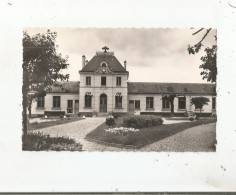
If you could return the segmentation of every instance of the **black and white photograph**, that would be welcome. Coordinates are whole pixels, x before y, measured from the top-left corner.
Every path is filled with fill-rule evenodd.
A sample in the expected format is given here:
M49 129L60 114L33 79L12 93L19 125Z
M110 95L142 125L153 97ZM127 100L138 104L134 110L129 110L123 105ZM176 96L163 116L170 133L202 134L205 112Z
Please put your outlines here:
M37 28L28 28L23 31L23 73L24 123L23 150L38 151L111 151L116 152L120 151L191 152L215 152L217 143L216 136L216 120L217 116L216 105L217 94L216 89L217 67L216 61L217 55L217 30L212 28L188 29L162 29L120 28L114 29L110 28L57 28L53 29Z
M236 130L235 126L236 88L236 0L148 0L11 0L0 0L0 7L0 143L0 194L122 194L187 194L236 192Z

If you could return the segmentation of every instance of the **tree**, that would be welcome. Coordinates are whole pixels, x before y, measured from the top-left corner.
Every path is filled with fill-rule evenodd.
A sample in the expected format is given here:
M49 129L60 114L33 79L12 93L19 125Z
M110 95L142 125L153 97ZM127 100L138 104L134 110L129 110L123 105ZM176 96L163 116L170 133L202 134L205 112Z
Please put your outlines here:
M196 109L200 109L200 118L201 116L201 111L204 105L208 105L209 100L210 102L209 98L203 97L194 97L193 99L192 97L190 101L191 105L194 105Z
M171 115L173 118L174 114L174 100L177 95L175 94L169 94L162 97L169 101L171 108Z
M169 101L171 108L171 115L173 118L174 114L174 100L176 96L177 98L177 94L172 92L174 92L174 90L172 86L168 86L170 87L167 87L167 90L168 94L162 96L162 98L164 98Z
M217 45L212 45L212 47L209 47L205 48L206 55L202 57L201 58L201 59L203 63L198 67L202 69L204 70L199 74L203 75L203 80L206 79L207 79L208 82L216 82L217 68L216 64L217 52ZM196 44L192 46L188 45L188 49L189 54L194 54L198 53L203 46L202 42L208 35L211 30L211 28L207 29L202 28L199 30L192 34L195 35L199 33L204 30L206 30L201 40ZM217 40L217 38L215 35L215 40Z
M37 34L33 36L29 36L27 32L23 32L23 66L22 64L23 72L23 89L22 87L23 95L23 135L27 133L27 106L29 110L29 117L31 117L31 107L32 101L36 98L40 96L45 96L50 90L52 85L60 85L57 81L64 81L69 79L69 75L65 73L65 75L60 72L63 69L65 69L70 65L66 62L68 61L68 57L63 58L61 54L57 52L57 45L55 45L57 34L56 32L52 32L49 30L44 34Z

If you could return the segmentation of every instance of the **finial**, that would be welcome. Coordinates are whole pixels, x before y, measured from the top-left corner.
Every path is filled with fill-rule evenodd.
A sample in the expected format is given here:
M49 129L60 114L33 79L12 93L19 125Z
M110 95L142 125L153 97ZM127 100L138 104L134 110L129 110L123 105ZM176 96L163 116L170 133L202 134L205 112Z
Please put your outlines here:
M105 46L102 48L106 54L107 51L108 50L110 49L106 46Z

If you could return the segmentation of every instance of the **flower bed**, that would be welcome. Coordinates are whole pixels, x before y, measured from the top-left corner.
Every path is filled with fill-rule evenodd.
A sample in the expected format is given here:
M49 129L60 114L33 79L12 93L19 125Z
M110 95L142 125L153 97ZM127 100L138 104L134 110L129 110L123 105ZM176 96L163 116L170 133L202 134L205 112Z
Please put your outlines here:
M140 131L141 130L133 128L121 127L117 127L113 128L109 128L104 130L107 132L117 134L124 135L128 135L132 133Z

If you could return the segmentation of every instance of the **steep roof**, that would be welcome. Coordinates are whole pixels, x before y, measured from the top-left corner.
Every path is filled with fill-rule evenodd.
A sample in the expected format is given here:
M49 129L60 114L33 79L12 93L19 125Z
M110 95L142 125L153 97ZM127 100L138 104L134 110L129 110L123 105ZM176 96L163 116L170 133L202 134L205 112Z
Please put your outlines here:
M169 83L141 82L129 82L128 85L128 93L131 94L155 94L170 93L174 93L193 94L216 94L215 89L215 84L192 83Z
M51 89L50 93L79 93L80 82L78 81L70 81L66 82L62 82L61 81L60 86L52 86Z
M118 60L114 55L109 55L108 53L104 53L102 52L96 55L84 66L80 72L93 72L99 69L100 65L102 62L106 62L111 70L111 71L115 72L128 73Z

